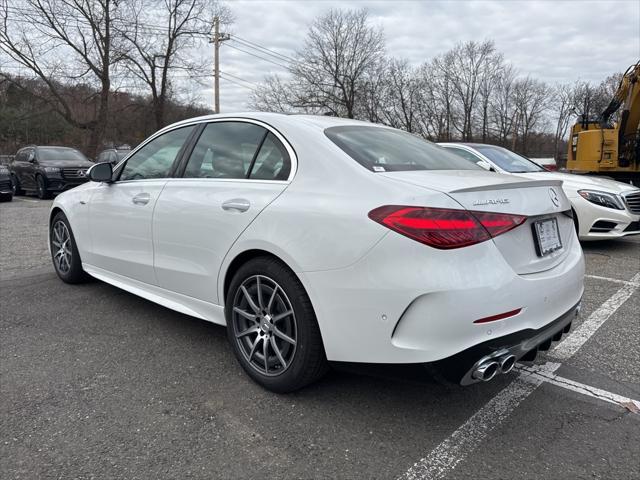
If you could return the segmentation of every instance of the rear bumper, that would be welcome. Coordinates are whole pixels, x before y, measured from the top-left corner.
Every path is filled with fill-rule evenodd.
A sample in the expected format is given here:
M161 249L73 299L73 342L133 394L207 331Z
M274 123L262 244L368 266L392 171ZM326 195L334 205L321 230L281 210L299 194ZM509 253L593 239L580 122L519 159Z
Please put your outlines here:
M578 304L583 294L584 262L581 249L575 237L568 245L567 255L561 263L546 271L524 275L516 274L491 240L467 248L446 251L433 249L391 232L384 237L364 258L346 269L300 273L300 277L313 303L329 361L400 364L430 363L446 359L479 346L497 343L504 346L520 335L528 335L549 327ZM474 324L475 320L520 309L517 315L488 323Z
M473 379L471 374L475 367L488 357L498 354L503 355L512 354L519 360L530 352L536 353L536 349L547 350L552 341L559 341L563 333L568 333L573 321L578 315L580 311L581 302L578 303L562 315L540 329L526 329L476 345L450 357L434 363L432 366L439 370L447 377L464 385L468 385L479 381Z

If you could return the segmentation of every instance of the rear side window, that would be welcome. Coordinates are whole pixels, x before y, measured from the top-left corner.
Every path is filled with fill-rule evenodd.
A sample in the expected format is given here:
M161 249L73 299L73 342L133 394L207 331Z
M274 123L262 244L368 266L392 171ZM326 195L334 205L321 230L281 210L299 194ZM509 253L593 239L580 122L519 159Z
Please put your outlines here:
M477 170L481 168L448 151L443 148L409 133L387 128L363 126L340 126L326 129L325 134L330 140L356 161L369 170L375 172L419 170Z
M263 180L287 180L291 169L291 162L287 151L282 143L270 132L269 132L261 146L259 151L252 166L249 178Z
M237 122L214 122L207 125L197 142L187 164L184 177L189 178L211 178L242 179L247 177L252 162L257 151L267 132L263 127L251 123Z
M286 149L278 139L264 128L256 124L241 122L214 122L207 125L197 142L187 164L184 174L185 178L251 179L262 180L286 180L291 170L291 161Z

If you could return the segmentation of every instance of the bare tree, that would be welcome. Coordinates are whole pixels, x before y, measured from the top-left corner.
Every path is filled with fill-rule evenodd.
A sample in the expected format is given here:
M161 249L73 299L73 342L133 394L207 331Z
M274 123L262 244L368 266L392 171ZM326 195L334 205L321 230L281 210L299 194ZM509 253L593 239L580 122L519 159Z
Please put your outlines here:
M462 113L462 124L459 129L463 140L473 140L473 119L474 109L483 84L483 75L486 75L491 68L486 65L490 63L497 63L495 59L495 47L493 41L485 41L481 43L472 41L457 45L445 55L444 60L455 98L459 103Z
M448 141L453 138L452 129L457 123L458 116L454 98L452 79L452 73L449 67L451 60L451 53L449 53L434 58L432 62L425 63L421 69L422 73L423 97L429 100L425 113L432 119L427 124L431 123L431 133L428 137L439 140ZM433 118L437 119L435 126L433 123Z
M521 133L521 149L522 153L526 154L528 145L529 136L532 131L543 119L543 115L548 107L549 97L549 87L543 82L534 79L530 77L526 77L516 81L513 88L514 101L518 116L516 133Z
M358 11L342 10L331 10L319 18L310 26L304 46L298 54L290 69L292 79L286 86L292 99L289 103L298 110L319 112L355 118L359 108L360 94L367 91L366 82L370 81L384 51L384 38L380 30L369 25L367 11L363 9ZM279 88L283 83L271 80L250 99L253 105L268 105L276 98L280 98L279 92L268 92L271 87Z
M481 128L482 142L484 143L488 140L489 134L489 107L493 93L499 81L506 72L504 70L509 68L505 66L502 54L495 53L489 56L483 64L480 76L480 83L479 96L481 107Z
M156 129L165 126L165 109L174 72L181 72L182 76L197 78L206 74L208 63L194 61L188 51L207 41L216 15L222 24L229 24L232 19L230 11L216 0L164 0L160 2L153 0L128 0L123 4L126 20L116 26L118 32L124 39L124 50L122 66L140 82L150 95Z
M516 70L510 65L506 65L502 70L501 74L496 80L490 102L489 108L490 112L489 116L493 126L498 143L506 146L509 136L512 132L516 118L516 111L513 93L514 85L516 78Z
M566 135L569 124L574 112L574 91L572 85L560 84L555 87L551 101L551 108L555 118L554 149L554 157L557 161L560 155L559 146Z
M417 121L418 109L418 104L422 101L421 96L421 86L417 75L414 70L410 66L407 60L392 59L389 63L384 76L386 80L382 94L384 100L384 104L382 110L382 117L385 123L412 133L418 129Z
M264 83L258 86L252 93L249 100L250 108L260 111L280 112L284 113L288 112L292 112L296 109L291 100L296 96L291 93L292 86L288 84L279 75L271 75L264 78Z
M0 47L6 55L44 82L47 87L47 92L30 92L37 95L74 127L91 131L88 148L90 155L94 155L101 142L107 125L111 80L111 68L118 58L114 51L113 25L118 15L118 3L114 0L25 0L9 4L9 0L0 0ZM63 86L65 81L84 82L98 89L97 99L88 97L85 102L96 106L93 115L76 108L65 94ZM11 81L21 88L28 89L28 85L13 76Z

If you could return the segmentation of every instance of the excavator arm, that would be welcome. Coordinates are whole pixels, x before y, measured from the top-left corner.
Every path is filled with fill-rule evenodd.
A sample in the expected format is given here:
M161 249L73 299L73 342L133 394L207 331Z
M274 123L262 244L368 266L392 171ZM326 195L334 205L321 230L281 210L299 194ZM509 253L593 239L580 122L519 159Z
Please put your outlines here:
M600 115L600 121L602 128L610 128L609 121L612 115L625 103L625 111L630 110L633 99L638 97L640 89L640 62L637 63L629 67L621 79L618 87L610 103Z

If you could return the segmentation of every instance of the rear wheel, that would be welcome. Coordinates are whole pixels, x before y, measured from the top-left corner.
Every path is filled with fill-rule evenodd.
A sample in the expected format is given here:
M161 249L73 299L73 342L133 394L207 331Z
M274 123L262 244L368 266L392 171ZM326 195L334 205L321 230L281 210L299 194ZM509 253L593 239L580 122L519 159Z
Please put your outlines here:
M58 212L55 216L52 222L49 234L50 248L53 264L59 278L66 283L74 284L83 282L88 278L87 274L83 271L81 260L71 228L66 217L62 212Z
M47 189L46 179L41 175L36 176L37 186L37 194L38 198L43 199L47 199L51 198L51 194Z
M0 195L0 202L8 202L12 201L13 197L13 193L3 193L1 194Z
M258 383L269 390L281 393L297 390L319 379L328 369L320 332L311 303L299 279L281 261L268 257L258 257L244 264L233 277L227 295L225 308L228 336L235 354L245 371Z

